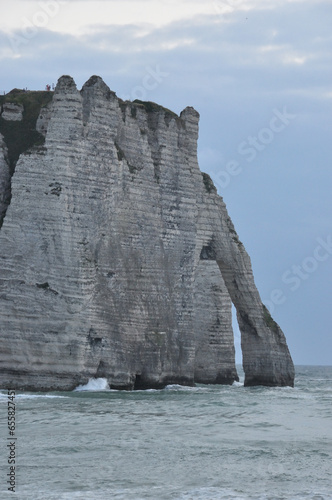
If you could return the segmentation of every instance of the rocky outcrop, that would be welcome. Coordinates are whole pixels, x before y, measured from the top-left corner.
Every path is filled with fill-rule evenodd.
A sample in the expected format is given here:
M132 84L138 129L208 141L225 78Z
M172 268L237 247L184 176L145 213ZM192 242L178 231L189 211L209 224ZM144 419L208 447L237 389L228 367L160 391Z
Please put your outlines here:
M151 103L120 101L99 77L92 77L79 93L71 77L61 77L56 88L49 114L43 125L45 144L21 155L12 179L12 198L0 232L0 324L1 340L0 363L0 386L36 390L62 389L69 390L93 377L105 377L113 388L135 388L162 387L169 383L231 383L237 379L231 323L231 300L237 308L242 337L245 384L293 385L294 370L283 333L264 308L254 283L249 257L239 240L222 201L208 176L200 172L197 161L198 113L189 106L178 116L166 109Z
M47 105L42 108L37 119L36 124L36 131L43 135L45 137L46 135L48 124L51 117L52 109L52 102L49 102Z
M21 121L23 118L23 113L24 109L22 105L21 104L9 103L4 103L3 106L1 116L4 120L9 121Z

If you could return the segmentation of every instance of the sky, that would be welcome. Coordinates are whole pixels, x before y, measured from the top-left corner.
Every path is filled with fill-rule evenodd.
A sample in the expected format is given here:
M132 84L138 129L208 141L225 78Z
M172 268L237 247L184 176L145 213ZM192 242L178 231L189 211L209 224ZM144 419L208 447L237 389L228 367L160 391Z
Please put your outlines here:
M236 229L251 258L256 283L263 301L284 331L295 364L332 365L331 279L332 275L332 171L331 167L332 123L332 4L331 0L123 0L108 1L60 0L12 0L0 11L0 92L21 88L43 90L64 74L72 75L79 89L94 74L99 75L120 98L154 101L178 113L187 106L194 106L200 114L198 153L200 168L211 176L227 207ZM240 335L234 319L237 361L241 362Z

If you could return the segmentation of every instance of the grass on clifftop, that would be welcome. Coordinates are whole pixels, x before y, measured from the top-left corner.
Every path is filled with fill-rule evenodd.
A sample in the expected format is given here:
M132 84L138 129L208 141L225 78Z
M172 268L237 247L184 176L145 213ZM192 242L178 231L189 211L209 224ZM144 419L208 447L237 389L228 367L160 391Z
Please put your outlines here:
M8 148L8 154L11 172L12 174L20 154L26 151L35 145L42 145L44 142L44 137L39 133L35 129L38 116L42 107L46 106L52 99L54 92L44 91L26 91L15 89L5 95L0 96L0 107L5 103L21 104L24 108L22 121L8 121L0 117L0 133L4 136L5 142Z
M138 99L137 99L132 102L136 104L143 106L147 112L158 112L162 111L167 115L174 118L178 118L178 115L174 112L170 110L169 109L150 101L142 101Z

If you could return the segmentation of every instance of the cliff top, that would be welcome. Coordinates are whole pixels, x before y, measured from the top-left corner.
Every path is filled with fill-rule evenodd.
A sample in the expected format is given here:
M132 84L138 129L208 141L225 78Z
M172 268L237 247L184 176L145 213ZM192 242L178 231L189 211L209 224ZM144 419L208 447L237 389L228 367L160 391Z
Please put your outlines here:
M4 137L8 150L8 158L12 174L15 166L20 155L34 146L38 146L44 144L44 137L36 129L36 122L42 108L46 106L53 98L54 92L50 91L29 91L15 88L5 95L0 95L0 132ZM103 81L101 77L93 75L85 84L82 88L81 93L85 88L98 86L109 95L113 95L118 99L120 107L124 110L129 104L131 107L131 112L132 116L136 116L137 109L143 109L149 114L163 112L168 123L173 119L182 121L186 113L193 113L199 117L199 113L190 107L185 108L179 116L174 112L169 109L151 101L144 101L137 99L133 101L124 101L115 94ZM10 103L21 107L22 113L21 117L14 120L4 118L4 105ZM56 91L66 87L77 87L72 77L65 75L59 78Z
M150 101L142 101L138 99L137 99L133 101L133 104L135 104L139 106L146 108L145 109L148 113L153 112L159 112L161 111L173 118L178 118L178 115L174 112L154 102Z

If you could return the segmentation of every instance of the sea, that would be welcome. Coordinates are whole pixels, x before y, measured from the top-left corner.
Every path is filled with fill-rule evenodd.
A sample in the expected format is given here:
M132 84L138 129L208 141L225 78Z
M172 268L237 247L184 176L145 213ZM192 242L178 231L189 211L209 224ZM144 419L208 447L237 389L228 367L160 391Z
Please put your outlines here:
M9 435L8 420L8 387L0 391L0 498L26 500L245 500L332 500L332 366L296 366L295 388L243 387L243 374L239 366L240 381L231 386L198 385L193 388L175 385L168 386L164 389L129 392L110 390L105 379L95 379L71 392L29 393L15 392L15 439ZM15 470L10 471L9 459L15 460ZM11 477L16 492L9 490Z

